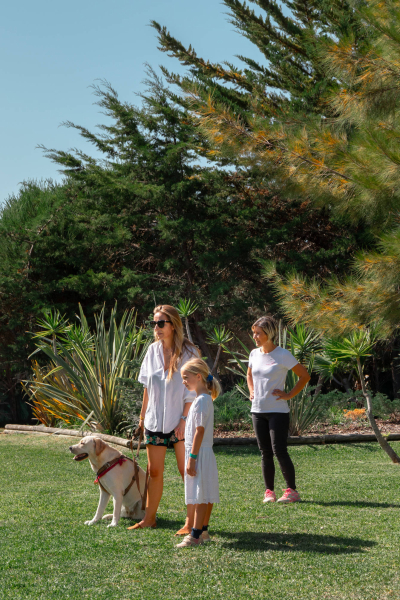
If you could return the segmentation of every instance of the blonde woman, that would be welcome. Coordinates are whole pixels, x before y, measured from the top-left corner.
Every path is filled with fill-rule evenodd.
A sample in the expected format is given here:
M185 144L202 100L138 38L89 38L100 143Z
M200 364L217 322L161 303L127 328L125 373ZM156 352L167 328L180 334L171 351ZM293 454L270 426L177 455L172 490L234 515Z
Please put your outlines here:
M185 484L185 501L188 506L194 506L195 512L193 527L191 531L177 547L181 548L196 547L211 540L207 530L213 504L219 502L219 490L217 464L213 450L214 415L213 401L220 394L221 390L219 383L211 374L207 365L202 359L195 358L184 364L181 370L183 382L187 389L195 392L196 396L189 410L185 440L186 463Z
M264 503L276 502L276 495L274 489L275 470L274 461L274 455L279 464L287 486L278 502L287 503L300 501L300 496L296 488L295 475L295 469L287 449L287 440L289 428L289 411L288 400L297 395L305 386L310 379L310 375L307 371L288 350L276 345L275 341L278 335L278 324L272 316L266 316L258 319L252 326L253 337L257 347L250 353L248 365L247 379L252 405L251 410L253 424L262 459L262 469L265 486ZM286 377L289 370L293 371L299 378L293 389L286 393L284 389Z
M154 308L154 320L152 324L156 341L149 347L142 364L138 379L144 386L144 393L139 425L145 431L149 471L149 479L146 510L144 520L127 529L139 529L156 526L156 515L163 491L163 476L166 452L168 447L173 446L180 474L184 479L185 461L185 450L184 446L185 424L190 406L196 396L183 385L180 369L185 362L199 355L197 348L183 335L183 325L178 312L173 306L161 305ZM177 533L182 535L189 532L193 522L193 510L189 509L185 526Z

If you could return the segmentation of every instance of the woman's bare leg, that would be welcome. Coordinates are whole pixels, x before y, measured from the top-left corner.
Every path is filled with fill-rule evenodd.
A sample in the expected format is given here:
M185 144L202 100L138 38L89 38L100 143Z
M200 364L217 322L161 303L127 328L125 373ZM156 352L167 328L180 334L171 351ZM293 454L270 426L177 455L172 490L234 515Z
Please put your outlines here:
M184 441L174 444L174 448L178 467L180 473L183 480L186 466L185 463L185 452ZM192 527L193 527L195 511L195 505L187 505L187 514L185 524L175 535L186 535L191 532Z
M206 513L204 519L203 526L208 526L211 515L212 509L213 509L213 505L212 503L208 503Z
M150 527L156 522L156 515L163 491L163 478L166 450L166 446L162 446L146 445L149 469L149 479L147 493L147 499L145 515L140 525L144 527Z

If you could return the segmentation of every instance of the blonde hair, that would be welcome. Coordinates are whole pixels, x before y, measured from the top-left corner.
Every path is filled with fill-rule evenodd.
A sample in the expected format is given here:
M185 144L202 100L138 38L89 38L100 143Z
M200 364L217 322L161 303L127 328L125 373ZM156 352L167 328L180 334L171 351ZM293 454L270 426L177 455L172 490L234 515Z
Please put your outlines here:
M199 353L195 345L190 342L184 335L183 328L183 324L178 312L177 309L169 305L160 305L154 308L153 314L155 315L158 312L165 314L172 322L173 330L173 346L172 348L173 352L170 361L167 380L171 380L172 376L178 369L179 361L180 363L184 351L188 352L190 356L198 356ZM157 342L158 341L158 337L155 329L154 335Z
M216 378L212 376L208 367L205 361L199 358L192 358L181 367L181 371L197 375L200 374L202 378L204 384L207 389L210 393L212 400L215 400L221 392L221 387L219 383Z
M258 319L252 326L252 331L255 326L260 327L272 342L275 343L275 339L279 337L279 326L276 320L272 316L268 315L269 316L264 316Z

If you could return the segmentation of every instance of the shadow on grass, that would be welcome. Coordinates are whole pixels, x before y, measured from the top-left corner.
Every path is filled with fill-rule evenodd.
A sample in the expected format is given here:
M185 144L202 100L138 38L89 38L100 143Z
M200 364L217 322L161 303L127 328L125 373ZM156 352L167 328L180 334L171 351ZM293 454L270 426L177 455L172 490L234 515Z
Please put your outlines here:
M334 501L326 502L315 500L316 501L306 500L302 500L300 504L308 504L326 506L345 506L359 508L400 508L400 504L390 503L371 502L359 500L357 501Z
M264 551L301 552L327 554L344 554L363 553L366 548L370 548L378 544L374 541L357 538L300 533L295 534L253 532L239 532L237 533L219 532L219 534L230 548L247 551L260 550Z
M173 533L183 527L185 520L186 515L184 513L181 520L171 519L157 516L157 520L156 521L157 525L157 529L167 530L171 530ZM127 527L136 524L138 520L124 519L126 523Z

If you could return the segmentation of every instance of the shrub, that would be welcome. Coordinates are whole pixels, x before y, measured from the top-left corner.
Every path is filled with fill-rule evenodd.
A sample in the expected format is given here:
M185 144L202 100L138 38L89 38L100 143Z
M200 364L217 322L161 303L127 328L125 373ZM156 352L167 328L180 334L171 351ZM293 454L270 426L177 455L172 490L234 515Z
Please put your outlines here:
M214 403L214 419L216 427L221 426L227 429L233 429L235 425L240 424L247 428L251 425L250 402L244 398L240 392L235 389L225 393L217 398Z

